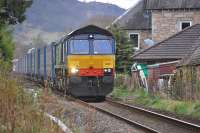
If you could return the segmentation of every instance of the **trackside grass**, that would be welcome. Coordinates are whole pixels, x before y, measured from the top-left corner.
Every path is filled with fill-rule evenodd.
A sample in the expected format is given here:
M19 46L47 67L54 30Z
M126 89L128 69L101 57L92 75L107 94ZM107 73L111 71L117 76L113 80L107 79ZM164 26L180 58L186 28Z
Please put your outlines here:
M36 102L35 102L33 94L25 92L23 87L20 86L16 80L11 79L0 76L0 132L3 133L51 133L60 132L58 127L48 118L45 116L38 103Z
M158 110L171 112L180 115L189 116L193 118L200 119L200 102L192 102L178 101L170 99L165 99L160 97L159 95L153 96L149 94L142 89L138 89L134 91L127 89L127 87L123 85L116 87L111 95L111 97L116 98L118 98L126 102L142 105L148 107L155 109L159 109Z
M9 63L6 63L2 61L0 61L0 133L54 133L61 132L57 125L54 124L50 119L45 116L44 112L41 107L40 104L43 100L44 94L40 93L37 97L35 97L35 93L28 93L21 85L22 83L19 78L18 76L18 79L13 78L13 74L12 77L9 72L10 67Z

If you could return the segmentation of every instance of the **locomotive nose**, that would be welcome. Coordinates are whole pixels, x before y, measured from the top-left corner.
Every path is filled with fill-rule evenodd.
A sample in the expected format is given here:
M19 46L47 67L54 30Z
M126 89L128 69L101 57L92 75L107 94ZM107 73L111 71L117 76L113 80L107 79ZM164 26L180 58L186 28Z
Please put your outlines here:
M104 69L111 68L115 67L114 66L113 56L109 56L91 55L87 55L83 56L73 55L68 57L69 59L68 63L70 64L69 68L73 68L75 67L79 69L78 74L80 76L104 76Z

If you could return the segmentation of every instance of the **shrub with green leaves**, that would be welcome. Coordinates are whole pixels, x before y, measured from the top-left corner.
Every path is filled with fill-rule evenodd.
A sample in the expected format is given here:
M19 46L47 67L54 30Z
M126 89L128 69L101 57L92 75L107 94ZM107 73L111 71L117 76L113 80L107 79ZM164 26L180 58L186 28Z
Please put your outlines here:
M5 26L1 26L0 24L0 56L1 54L0 59L1 59L5 61L11 62L13 58L15 46L13 40L12 34L10 33L12 33L9 29L8 31L8 27L4 25Z
M112 32L115 37L116 41L116 70L119 72L123 72L131 74L130 73L131 67L133 63L133 59L132 56L134 53L134 43L129 39L128 34L128 33L123 30L122 30L115 25L114 25L108 29Z

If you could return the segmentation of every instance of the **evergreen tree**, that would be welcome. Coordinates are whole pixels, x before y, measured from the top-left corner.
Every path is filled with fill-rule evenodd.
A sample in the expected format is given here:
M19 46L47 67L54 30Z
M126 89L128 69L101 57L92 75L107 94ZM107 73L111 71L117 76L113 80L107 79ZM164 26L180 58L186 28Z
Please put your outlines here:
M25 20L25 14L24 16L25 10L26 8L30 6L32 2L31 1L23 0L0 0L0 60L8 61L9 62L13 59L14 51L14 44L12 35L12 31L10 30L9 25L13 24L20 23Z
M25 19L25 15L24 15L26 8L30 6L32 3L32 1L30 0L1 0L0 3L0 23L3 24L14 24L23 22Z
M10 32L6 26L3 27L0 27L0 50L1 54L0 59L3 59L5 61L11 61L13 57L14 52L14 48L15 48L12 35L11 30Z
M129 38L127 32L124 31L120 29L115 25L114 25L109 28L109 29L113 34L115 36L116 42L116 69L118 72L122 72L129 73L129 75L131 71L131 67L133 63L133 59L132 57L134 53L134 47L133 43Z

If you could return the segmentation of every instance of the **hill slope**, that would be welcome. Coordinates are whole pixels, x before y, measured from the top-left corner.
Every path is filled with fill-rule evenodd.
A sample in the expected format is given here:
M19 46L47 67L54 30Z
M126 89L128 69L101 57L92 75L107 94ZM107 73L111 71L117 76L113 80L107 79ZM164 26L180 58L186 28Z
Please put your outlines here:
M102 18L102 19L97 22L101 21L104 22L104 18L106 18L106 21L105 23L109 22L110 23L107 19L111 17L112 20L122 14L125 10L115 5L103 3L95 2L86 3L75 0L34 0L33 5L26 11L27 20L22 24L17 25L15 29L15 37L17 42L21 43L28 44L32 42L32 39L36 38L39 36L43 38L46 42L49 42L59 38L59 36L65 32L65 33L75 29L85 24L88 24L91 19L96 17L97 16L105 16L100 18ZM90 23L95 23L96 22L92 22Z
M32 6L27 12L27 22L32 24L34 26L40 26L43 30L48 31L53 31L62 32L67 29L73 28L78 26L83 22L92 17L99 15L104 16L102 15L109 16L118 16L123 13L124 10L114 5L108 4L99 3L97 2L85 3L74 0L34 0L34 2Z

